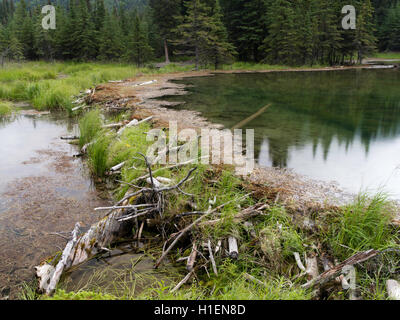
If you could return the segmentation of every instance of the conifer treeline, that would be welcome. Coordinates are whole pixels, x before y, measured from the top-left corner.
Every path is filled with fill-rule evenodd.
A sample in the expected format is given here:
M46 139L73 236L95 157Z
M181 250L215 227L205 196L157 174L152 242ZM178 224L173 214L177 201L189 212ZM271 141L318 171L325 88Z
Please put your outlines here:
M44 30L41 25L42 20L41 5L34 5L25 0L0 0L0 58L35 60L79 60L128 61L139 65L164 56L168 63L170 56L190 56L198 66L209 65L218 66L226 62L236 60L296 65L307 64L338 64L361 59L376 48L383 50L400 50L400 1L396 0L147 0L126 0L120 3L107 0L60 0L56 5L56 30ZM344 5L354 5L357 11L357 30L343 30L341 22L344 16L341 11Z

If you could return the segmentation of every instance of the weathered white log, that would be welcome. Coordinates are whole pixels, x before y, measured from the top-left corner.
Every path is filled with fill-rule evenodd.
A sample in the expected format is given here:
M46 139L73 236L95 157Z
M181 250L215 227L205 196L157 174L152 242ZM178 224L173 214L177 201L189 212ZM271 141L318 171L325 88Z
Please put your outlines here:
M120 170L125 164L127 162L125 161L117 165L112 167L110 170L112 172Z
M237 239L236 238L231 236L231 237L228 238L229 252L229 256L233 259L238 259L239 254L238 249Z
M67 256L67 251L71 252L67 257L67 262L61 272L66 271L72 267L77 266L95 256L116 241L130 234L133 226L132 221L118 221L126 214L122 208L111 213L97 223L93 224L89 230L75 242L69 242L63 252L63 256ZM50 292L56 286L52 286L47 288L46 292ZM124 206L128 205L128 200L126 200L121 204ZM41 268L36 270L42 271L44 269ZM43 291L43 287L38 289ZM54 274L53 278L56 279Z
M162 177L158 177L160 176L156 177L157 180L163 184L168 185L169 185L173 184L173 180L168 178Z
M83 108L84 106L85 105L80 105L71 109L73 112Z
M120 129L119 130L117 133L119 135L120 135L128 128L138 125L139 121L136 119L133 120L126 125Z
M301 260L300 256L298 252L294 252L294 256L297 264L300 269L302 272L306 272L306 269L303 264Z
M59 138L62 140L76 140L80 138L77 136L63 136Z
M119 128L125 125L124 123L112 123L114 124L103 125L102 128L107 129Z
M57 265L54 272L50 278L50 282L45 291L48 295L53 293L55 291L56 287L64 269L68 269L72 263L71 254L77 242L80 227L80 223L76 223L74 230L72 232L72 238L65 247L60 260Z
M157 80L152 80L150 81L145 82L138 84L134 85L136 86L140 86L152 84L157 82Z
M39 293L43 293L47 292L48 287L51 279L54 273L55 269L54 267L48 264L44 264L45 265L38 266L35 267L36 275L38 279L38 283Z
M392 300L400 300L400 284L398 281L394 280L387 280L386 285L387 290L389 298Z
M79 104L85 101L84 100L83 98L80 98L72 102L72 104Z
M306 272L309 277L309 280L313 279L318 277L319 274L317 257L307 257L305 258L306 264Z
M164 186L159 180L158 182L158 179L153 177L153 182L155 188L160 188ZM151 184L152 182L150 177L146 179L146 182L149 184Z
M187 261L187 270L189 271L193 271L195 262L196 262L197 252L197 244L194 240L191 253L188 258Z
M93 142L91 142L86 144L81 148L80 152L82 155L86 154L89 147L90 146L95 143Z
M122 135L122 134L126 129L131 127L138 126L143 123L150 121L152 118L153 120L153 116L151 116L149 117L144 119L140 121L139 121L136 119L133 120L125 126L120 129L117 133L118 135Z

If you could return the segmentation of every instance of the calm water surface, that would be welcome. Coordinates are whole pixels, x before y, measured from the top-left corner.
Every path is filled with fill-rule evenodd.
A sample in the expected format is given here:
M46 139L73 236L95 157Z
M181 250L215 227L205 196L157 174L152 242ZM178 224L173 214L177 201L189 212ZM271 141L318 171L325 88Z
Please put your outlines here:
M249 74L221 74L210 77L189 78L178 82L192 85L188 88L189 94L183 97L167 97L169 101L185 101L185 104L175 107L200 111L206 117L229 128L257 111L268 103L272 103L271 107L261 116L247 124L247 128L255 128L257 159L260 165L292 168L297 172L320 180L337 181L345 190L356 193L367 189L371 191L384 190L400 200L400 70L387 70L356 70L317 72L284 72Z

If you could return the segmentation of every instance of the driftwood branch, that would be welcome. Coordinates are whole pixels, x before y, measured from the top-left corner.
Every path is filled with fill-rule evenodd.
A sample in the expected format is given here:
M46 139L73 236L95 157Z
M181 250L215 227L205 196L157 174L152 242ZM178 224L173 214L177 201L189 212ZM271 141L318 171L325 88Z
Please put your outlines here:
M336 266L321 274L317 277L311 280L302 286L302 287L307 289L312 287L316 285L322 285L328 282L332 279L340 275L342 271L345 266L352 266L356 264L364 262L378 255L381 252L374 250L368 250L370 251L361 252L356 254L345 261Z
M69 268L72 262L72 260L71 253L77 241L80 227L80 223L76 223L74 230L72 232L72 238L67 244L62 254L60 261L59 261L51 278L50 277L50 282L46 289L46 294L52 294L55 290L62 273L65 268Z

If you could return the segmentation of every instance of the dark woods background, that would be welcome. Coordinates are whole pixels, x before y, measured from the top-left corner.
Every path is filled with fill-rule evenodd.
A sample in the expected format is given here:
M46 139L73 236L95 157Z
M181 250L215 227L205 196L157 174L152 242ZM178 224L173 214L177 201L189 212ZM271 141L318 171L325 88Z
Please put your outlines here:
M149 61L169 61L170 57L175 61L191 60L198 66L213 66L217 68L223 63L228 63L234 60L294 65L315 64L329 65L358 62L366 55L375 50L386 51L400 51L400 0L203 0L60 0L56 1L0 0L0 54L11 60L36 60L123 61L142 65ZM56 5L56 30L44 30L41 25L42 18L41 9L44 4ZM343 30L341 23L343 17L342 6L353 4L357 11L357 30Z

